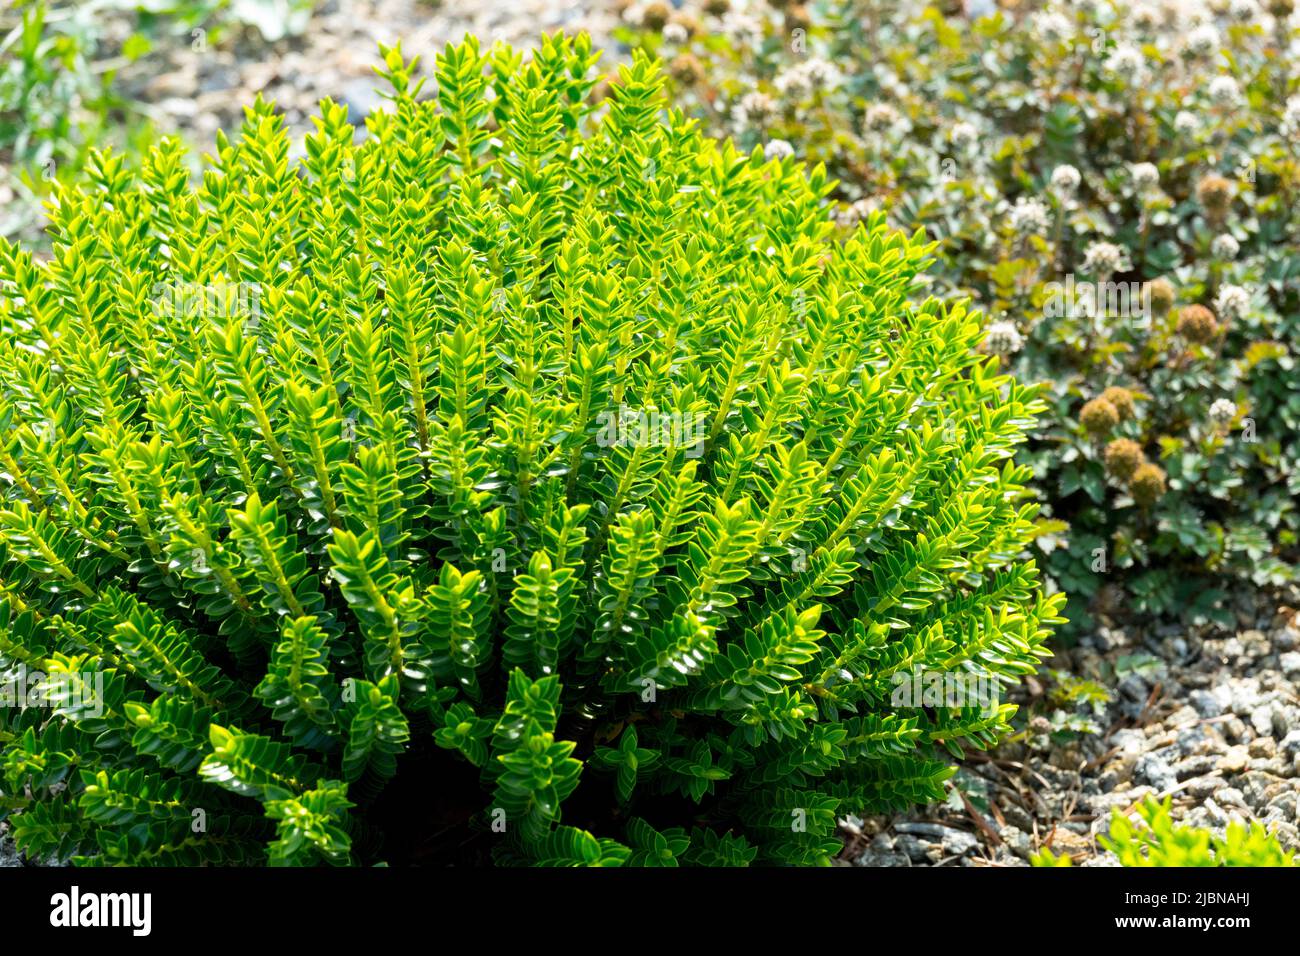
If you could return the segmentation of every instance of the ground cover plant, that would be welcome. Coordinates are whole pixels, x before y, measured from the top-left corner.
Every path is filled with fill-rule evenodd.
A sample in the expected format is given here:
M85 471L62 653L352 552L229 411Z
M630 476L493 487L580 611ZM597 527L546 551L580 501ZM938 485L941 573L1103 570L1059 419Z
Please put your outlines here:
M1300 443L1300 391L1294 369L1300 338L1300 206L1300 81L1294 72L1297 24L1292 0L1269 2L1020 5L972 20L952 6L872 0L747 4L711 0L671 10L655 2L628 5L624 40L666 58L675 99L717 133L741 144L824 162L837 181L845 227L877 209L908 231L922 226L937 243L933 290L940 295L972 296L993 318L984 347L1024 382L1048 382L1048 412L1020 460L1031 467L1045 506L1039 542L1051 580L1069 593L1071 626L1085 633L1096 615L1233 624L1225 598L1235 590L1296 580Z
M1239 821L1229 823L1222 837L1202 828L1175 825L1170 813L1171 800L1158 801L1149 797L1137 809L1137 826L1118 810L1113 814L1108 836L1101 838L1102 845L1115 854L1121 865L1131 867L1290 867L1296 866L1293 853L1284 852L1276 840L1257 821L1247 825ZM1053 867L1073 865L1070 856L1045 849L1034 859L1035 865Z
M835 234L825 170L715 142L665 100L659 64L642 56L602 83L588 39L555 36L531 55L467 40L437 58L435 99L397 48L383 51L392 109L373 115L359 145L342 107L326 99L299 162L270 103L252 103L238 137L219 137L198 187L189 185L181 144L165 139L136 170L113 154L93 153L83 182L56 188L48 261L0 240L0 657L6 687L25 687L20 705L0 709L4 813L18 846L33 857L92 864L483 862L570 865L825 863L837 851L836 818L936 799L964 747L989 747L1010 725L998 688L1033 671L1060 610L1025 551L1037 514L1012 455L1043 403L976 348L985 334L979 314L920 291L932 246L869 215L848 234Z

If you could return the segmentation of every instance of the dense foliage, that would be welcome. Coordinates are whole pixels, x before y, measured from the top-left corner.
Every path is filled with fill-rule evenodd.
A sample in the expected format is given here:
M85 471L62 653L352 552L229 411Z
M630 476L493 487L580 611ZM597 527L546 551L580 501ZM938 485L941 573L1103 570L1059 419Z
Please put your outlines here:
M906 0L815 0L806 5L706 0L673 13L657 2L629 5L625 39L668 60L675 97L722 136L825 163L839 185L846 225L879 208L908 232L922 226L937 243L936 293L972 297L995 318L985 345L1025 382L1049 381L1049 412L1024 455L1046 504L1041 541L1052 578L1072 597L1068 613L1075 625L1088 626L1091 609L1228 621L1223 599L1232 589L1295 580L1300 526L1300 393L1295 364L1300 337L1300 79L1295 73L1298 31L1293 2L1026 4L971 22L953 10Z
M198 190L189 187L179 143L164 140L137 173L109 154L93 156L86 185L58 190L50 262L0 241L0 661L7 676L44 674L28 707L0 710L4 791L14 838L27 853L97 863L480 861L557 864L824 863L836 850L835 817L937 798L963 746L987 747L1007 726L1012 704L907 694L930 677L1010 683L1034 669L1064 598L1044 596L1025 550L1036 516L1012 457L1041 402L976 351L982 323L962 305L913 299L930 247L872 216L835 241L823 171L714 143L665 103L658 64L643 58L622 69L598 107L590 41L555 37L526 61L510 48L449 47L436 64L437 99L426 99L398 49L384 51L393 109L374 115L359 146L342 107L326 99L299 164L269 103L253 104L236 141L221 137Z

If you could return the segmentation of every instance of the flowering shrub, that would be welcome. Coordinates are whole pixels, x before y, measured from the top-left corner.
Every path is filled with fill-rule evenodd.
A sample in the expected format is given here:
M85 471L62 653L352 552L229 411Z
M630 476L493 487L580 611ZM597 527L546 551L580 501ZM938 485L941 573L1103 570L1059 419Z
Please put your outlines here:
M881 208L904 229L925 228L937 243L936 292L975 298L993 317L983 347L1023 380L1049 382L1049 415L1025 454L1047 506L1040 530L1052 577L1072 596L1070 617L1086 625L1086 606L1221 617L1225 582L1236 576L1262 586L1295 578L1300 517L1300 388L1295 365L1300 329L1300 86L1292 71L1299 49L1291 0L1219 3L1217 15L1196 3L1083 4L967 20L915 3L833 0L802 5L714 1L687 7L658 29L635 3L627 9L625 40L657 50L670 62L676 96L720 134L824 163L835 178L845 226Z
M1016 710L995 692L1035 669L1063 598L1044 595L1026 551L1036 513L1012 457L1042 402L976 351L982 323L961 304L914 298L931 246L870 216L839 238L829 220L824 171L717 144L664 102L658 65L642 57L621 71L595 116L590 41L554 37L527 60L507 47L450 46L436 64L437 100L425 99L398 49L384 51L394 109L373 115L358 146L344 108L326 99L302 160L291 162L281 119L259 99L234 142L221 136L198 189L189 188L180 145L164 140L138 172L96 153L85 185L57 191L49 262L0 240L0 683L29 682L21 706L0 708L1 797L16 843L28 853L92 863L475 861L571 865L817 863L836 853L835 818L937 798L964 746L989 747Z

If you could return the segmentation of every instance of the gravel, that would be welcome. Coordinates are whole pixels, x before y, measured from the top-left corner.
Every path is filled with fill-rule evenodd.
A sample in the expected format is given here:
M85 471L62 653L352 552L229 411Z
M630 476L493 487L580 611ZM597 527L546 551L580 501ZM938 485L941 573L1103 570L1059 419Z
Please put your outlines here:
M1292 589L1280 595L1242 595L1237 602L1238 630L1202 627L1172 631L1168 622L1152 627L1147 635L1127 621L1122 629L1111 622L1069 649L1059 649L1051 666L1111 687L1113 698L1095 722L1108 731L1065 740L1042 737L1037 744L1007 743L987 755L974 755L953 780L976 808L978 822L955 795L944 805L858 821L848 838L845 860L861 866L1023 866L1044 845L1084 866L1114 866L1119 862L1096 842L1108 831L1111 810L1129 813L1147 796L1171 796L1174 822L1222 831L1231 821L1261 821L1287 850L1300 851L1300 677L1294 607L1300 606L1300 593ZM1113 681L1117 661L1137 648L1156 654L1161 667Z

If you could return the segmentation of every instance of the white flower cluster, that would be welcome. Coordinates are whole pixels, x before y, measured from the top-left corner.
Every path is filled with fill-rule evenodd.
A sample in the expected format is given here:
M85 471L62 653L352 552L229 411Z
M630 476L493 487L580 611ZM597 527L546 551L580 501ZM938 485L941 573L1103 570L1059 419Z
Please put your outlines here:
M1013 354L1021 350L1023 346L1023 339L1015 325L1009 321L1000 321L991 324L988 329L985 341L985 347L990 354L1005 356Z
M1036 198L1020 197L1009 213L1009 223L1014 233L1019 237L1027 237L1033 235L1045 235L1050 227L1050 211L1042 201Z
M1222 428L1230 424L1237 415L1237 406L1230 400L1221 398L1214 401L1209 408L1208 417L1215 426Z
M1283 109L1282 120L1282 131L1289 136L1300 135L1300 93L1288 98Z
M1211 101L1216 105L1223 107L1235 107L1241 105L1243 101L1243 97L1236 80L1230 76L1216 76L1210 83L1208 87L1208 94Z
M952 126L949 132L949 142L957 149L961 151L969 151L978 141L979 136L977 128L971 123L964 121L959 121Z
M1250 294L1246 289L1240 286L1227 284L1221 287L1215 302L1216 312L1225 319L1234 320L1242 318L1248 311L1250 307Z
M1209 22L1211 18L1211 13L1204 0L1163 0L1162 4L1164 19L1172 25L1179 25L1189 28L1195 28Z
M1135 5L1130 14L1130 21L1133 27L1142 33L1152 33L1159 27L1162 21L1162 13L1149 3L1140 3Z
M662 33L662 37L665 42L672 45L682 45L689 41L690 34L686 27L679 23L675 22L670 22L663 27Z
M1196 115L1186 110L1181 110L1175 115L1174 122L1175 131L1181 135L1193 135L1200 129L1200 122Z
M879 200L874 197L867 197L841 207L835 212L835 220L840 226L850 227L867 218L869 214L879 208Z
M764 145L764 155L765 159L770 160L774 159L781 160L790 157L794 155L794 149L791 143L782 139L772 139Z
M1227 261L1235 259L1239 252L1239 242L1230 234L1224 233L1215 236L1211 243L1211 253L1216 259Z
M1135 190L1140 193L1147 193L1159 185L1159 173L1157 167L1149 162L1141 162L1130 165L1130 173Z
M1041 40L1048 42L1060 42L1069 37L1073 32L1073 24L1067 17L1055 11L1044 11L1033 15L1033 28Z
M898 111L891 105L887 103L873 103L866 111L864 118L864 130L868 132L885 133L894 129L899 125L901 117Z
M1083 271L1098 277L1107 277L1121 271L1125 271L1130 267L1128 253L1124 248L1108 241L1095 241L1090 244L1085 252Z
M733 116L737 124L742 128L761 126L764 122L776 113L778 105L774 99L761 91L752 91L743 95L735 105L733 109Z
M1123 44L1116 47L1103 64L1105 70L1112 75L1126 81L1132 89L1141 89L1146 83L1149 76L1145 55L1141 49L1130 44Z
M1221 42L1219 33L1216 28L1208 23L1194 28L1187 36L1183 52L1190 57L1202 58L1210 56L1219 49Z
M1081 183L1081 174L1075 166L1068 164L1064 164L1054 168L1050 180L1052 189L1059 199L1065 200L1074 196Z
M1228 14L1231 19L1239 23L1246 24L1254 22L1258 14L1258 5L1255 0L1230 0L1228 8Z
M764 36L764 30L762 21L755 17L739 12L729 12L721 20L721 30L724 36L734 45L738 47L757 47L762 43Z
M821 57L811 57L783 71L774 79L774 84L779 92L788 98L801 99L819 90L824 92L836 90L843 82L843 74L833 63Z

